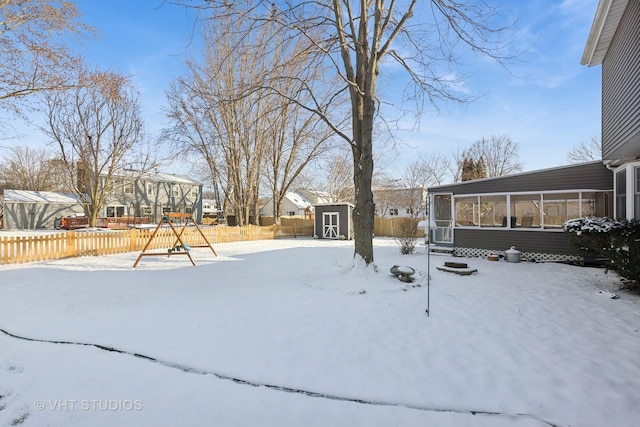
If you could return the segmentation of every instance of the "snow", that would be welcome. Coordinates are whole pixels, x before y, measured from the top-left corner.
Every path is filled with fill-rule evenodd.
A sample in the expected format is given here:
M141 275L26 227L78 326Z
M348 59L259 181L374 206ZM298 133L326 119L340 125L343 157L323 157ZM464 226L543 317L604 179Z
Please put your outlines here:
M139 253L68 259L24 265L0 266L0 355L0 426L165 426L391 426L640 426L640 331L640 298L619 289L620 279L604 270L551 263L512 263L431 255L430 264L431 279L427 288L428 258L422 245L411 255L401 255L394 239L374 239L376 270L353 259L353 241L298 239L244 242L214 245L218 258L206 249L192 249L195 267L184 257L145 257L136 269L131 268ZM479 272L464 277L435 269L446 261L463 261ZM414 267L414 283L402 283L388 271L394 265ZM617 293L618 299L602 298L602 289Z
M4 197L5 201L10 202L39 203L52 203L75 204L79 202L78 198L74 195L70 193L63 193L44 191L11 190L4 190Z

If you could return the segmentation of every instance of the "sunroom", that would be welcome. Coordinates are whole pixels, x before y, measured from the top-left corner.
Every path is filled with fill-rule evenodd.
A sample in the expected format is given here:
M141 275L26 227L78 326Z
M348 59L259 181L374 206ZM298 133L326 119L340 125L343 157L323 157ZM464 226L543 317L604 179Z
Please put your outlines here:
M460 256L484 256L490 253L499 254L514 245L530 259L542 260L571 259L577 255L562 227L565 221L574 218L593 216L611 216L613 212L612 172L598 161L583 164L486 179L463 182L450 185L429 188L431 225L430 244L432 249L448 250Z

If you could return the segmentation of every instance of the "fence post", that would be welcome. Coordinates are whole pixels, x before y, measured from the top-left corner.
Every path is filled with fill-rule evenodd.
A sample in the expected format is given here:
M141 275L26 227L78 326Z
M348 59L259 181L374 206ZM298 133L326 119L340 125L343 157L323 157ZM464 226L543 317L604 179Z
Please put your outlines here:
M66 257L74 257L76 252L75 249L75 232L73 231L67 231L66 236L65 234L66 240Z
M134 252L138 250L137 247L137 230L135 227L130 229L129 236L129 250L130 252Z

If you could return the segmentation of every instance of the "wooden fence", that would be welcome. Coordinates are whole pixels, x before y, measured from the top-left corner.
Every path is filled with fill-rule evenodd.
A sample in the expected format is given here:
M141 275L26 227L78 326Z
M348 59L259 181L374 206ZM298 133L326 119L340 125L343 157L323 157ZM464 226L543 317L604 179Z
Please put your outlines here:
M403 230L403 223L409 220L417 222L423 218L412 218L414 219L400 217L390 218L386 218L374 217L374 235L378 236L393 237L402 237ZM281 221L282 235L293 235L294 233L298 235L313 235L314 231L314 219L306 219L299 217L281 217ZM265 217L261 219L263 225L273 225L273 217ZM424 228L417 229L416 237L421 238L425 237Z
M131 228L127 230L73 231L43 235L17 236L0 236L0 264L17 264L91 255L102 255L141 251L154 229ZM281 226L256 226L252 225L241 227L215 226L202 226L201 230L212 245L229 242L273 239L284 237L313 236L313 221L302 219L283 219ZM400 237L400 224L404 218L375 218L374 233L377 236ZM175 245L175 237L170 229L160 229L148 250L166 250ZM183 234L185 242L192 246L206 244L195 228L187 227ZM424 231L420 228L416 237L424 237Z
M0 236L0 264L17 264L91 255L95 256L102 255L141 251L154 229L142 229L132 228L128 230L117 231L113 230L99 231L72 231L44 235L20 236ZM275 227L262 227L256 226L236 227L217 226L213 227L201 227L203 233L212 245L229 242L274 239L278 237L280 230ZM176 237L169 228L160 230L147 250L166 250L176 245ZM194 246L205 244L203 239L194 227L187 227L184 231L182 238L187 243ZM284 236L291 231L295 234L295 230L283 230Z
M392 218L386 218L374 217L374 236L399 237L403 237L403 223L406 221L414 221L417 223L421 219L400 217ZM424 229L418 228L416 233L416 237L421 238L425 237Z

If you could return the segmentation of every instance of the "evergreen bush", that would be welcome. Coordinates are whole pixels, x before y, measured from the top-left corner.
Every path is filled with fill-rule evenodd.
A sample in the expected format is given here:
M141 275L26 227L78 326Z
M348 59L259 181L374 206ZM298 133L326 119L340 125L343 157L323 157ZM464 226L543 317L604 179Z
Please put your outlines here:
M584 257L597 258L605 258L609 260L611 268L621 276L631 281L631 286L637 288L640 284L640 221L632 220L620 220L608 218L589 217L565 221L564 226L565 232L571 233L573 243Z

